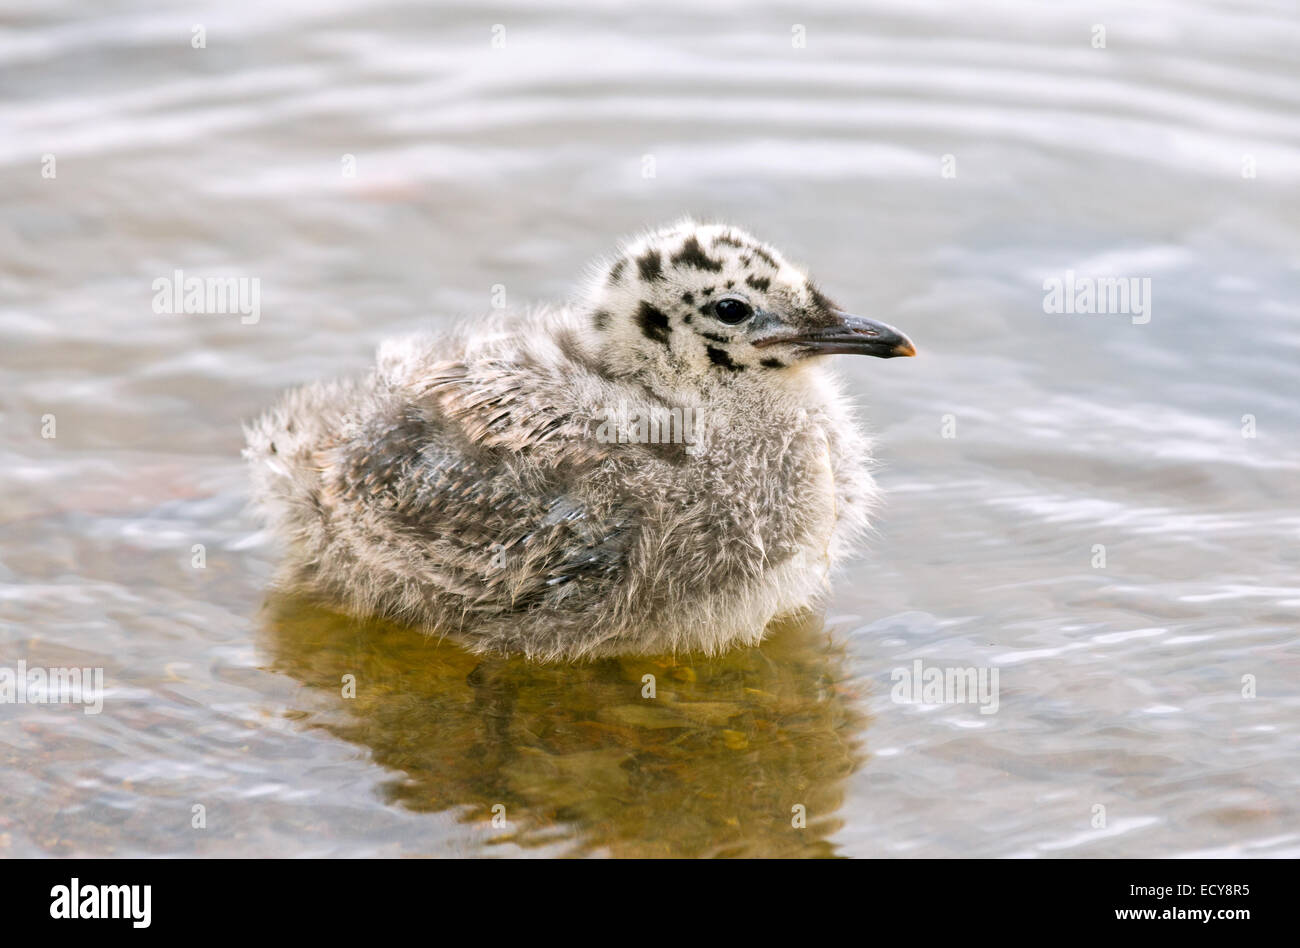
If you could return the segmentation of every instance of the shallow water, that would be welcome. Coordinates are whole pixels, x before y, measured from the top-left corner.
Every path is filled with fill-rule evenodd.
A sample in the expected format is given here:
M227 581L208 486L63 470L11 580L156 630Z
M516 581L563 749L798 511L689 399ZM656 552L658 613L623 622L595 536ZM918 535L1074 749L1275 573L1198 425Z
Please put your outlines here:
M359 3L83 4L11 3L0 18L0 623L0 665L102 667L103 713L62 705L0 703L0 853L7 855L434 855L463 854L991 856L1300 855L1300 582L1300 304L1300 20L1292 3L1004 4L856 3L793 16L783 4L551 7ZM247 513L240 426L286 386L364 368L378 339L486 309L499 283L512 305L561 297L615 237L687 213L737 221L808 263L837 300L907 330L920 358L840 362L878 442L887 501L872 548L837 581L825 614L780 627L763 646L713 659L614 660L573 668L484 661L399 628L355 622L268 592L275 554ZM1151 318L1045 314L1043 280L1066 273L1152 278ZM260 317L155 314L151 282L180 268L188 275L260 278ZM892 671L924 665L998 670L999 708L895 703ZM657 699L641 698L643 675L656 675Z

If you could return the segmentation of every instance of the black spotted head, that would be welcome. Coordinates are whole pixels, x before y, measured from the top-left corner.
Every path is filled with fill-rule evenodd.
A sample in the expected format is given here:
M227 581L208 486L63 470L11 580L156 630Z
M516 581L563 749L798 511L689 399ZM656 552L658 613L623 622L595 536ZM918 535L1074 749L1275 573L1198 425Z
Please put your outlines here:
M758 380L801 365L814 356L842 351L888 357L915 354L911 342L893 327L847 314L818 290L803 270L789 262L774 248L733 227L685 221L640 237L626 245L619 256L596 274L587 296L593 338L611 368L629 373L650 372L667 376L695 376L718 381Z

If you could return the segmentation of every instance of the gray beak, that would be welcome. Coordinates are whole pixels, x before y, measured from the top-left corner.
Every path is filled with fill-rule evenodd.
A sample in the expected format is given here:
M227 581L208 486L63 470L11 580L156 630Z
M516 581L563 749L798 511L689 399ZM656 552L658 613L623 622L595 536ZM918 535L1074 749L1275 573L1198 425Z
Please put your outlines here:
M791 335L786 335L755 341L753 345L760 347L778 344L793 344L807 352L817 354L858 354L886 358L915 356L916 350L910 339L896 328L884 323L835 310L836 324Z

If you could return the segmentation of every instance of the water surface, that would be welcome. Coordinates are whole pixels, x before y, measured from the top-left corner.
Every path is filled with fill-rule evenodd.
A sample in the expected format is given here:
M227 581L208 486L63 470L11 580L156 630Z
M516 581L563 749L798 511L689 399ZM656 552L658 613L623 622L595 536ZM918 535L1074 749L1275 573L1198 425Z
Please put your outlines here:
M0 704L0 853L7 855L746 855L1001 856L1300 855L1300 622L1300 263L1300 19L1291 3L924 3L680 6L351 3L10 3L0 22L0 665L103 667L105 708ZM479 660L401 628L357 622L268 590L276 553L247 512L240 425L291 384L364 369L378 339L486 311L499 284L512 306L562 297L617 236L688 213L741 223L809 265L836 300L903 327L922 351L916 360L839 362L877 442L887 500L872 548L837 581L824 613L780 627L763 646L719 657L610 660L574 668ZM1067 272L1152 279L1151 318L1044 314L1044 280ZM175 271L260 279L261 316L155 314L152 282ZM998 670L999 710L891 701L893 670L925 664Z

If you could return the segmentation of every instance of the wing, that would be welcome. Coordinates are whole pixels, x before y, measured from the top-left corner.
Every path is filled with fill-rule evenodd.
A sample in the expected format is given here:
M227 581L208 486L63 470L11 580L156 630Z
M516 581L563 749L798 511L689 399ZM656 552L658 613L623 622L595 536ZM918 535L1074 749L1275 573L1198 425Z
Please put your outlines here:
M586 431L585 420L526 396L516 374L503 371L495 379L455 362L441 364L423 377L420 392L399 391L338 449L334 483L342 508L356 513L362 534L354 539L373 569L415 583L422 598L442 597L443 611L524 611L564 603L571 612L586 600L597 603L620 583L635 536L637 517L628 502L601 488L608 470Z

